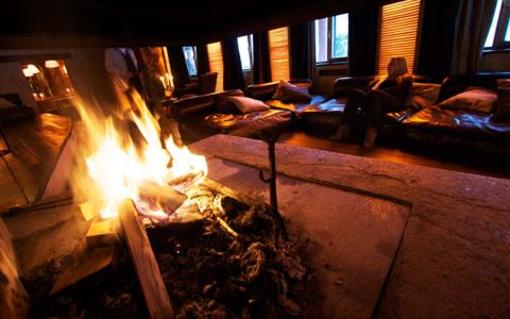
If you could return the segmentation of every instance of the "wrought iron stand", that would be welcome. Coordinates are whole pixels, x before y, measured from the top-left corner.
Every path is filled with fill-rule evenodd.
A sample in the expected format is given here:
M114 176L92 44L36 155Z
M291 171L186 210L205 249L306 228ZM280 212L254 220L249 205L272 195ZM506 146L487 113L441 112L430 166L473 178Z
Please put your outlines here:
M269 136L263 139L268 145L268 156L270 165L269 170L270 176L266 178L263 170L259 170L259 178L264 182L269 184L271 213L273 214L273 216L278 223L276 231L276 236L280 235L284 241L288 241L288 236L284 220L280 213L279 214L277 199L277 192L276 177L277 179L276 164L275 145L279 134L276 133Z

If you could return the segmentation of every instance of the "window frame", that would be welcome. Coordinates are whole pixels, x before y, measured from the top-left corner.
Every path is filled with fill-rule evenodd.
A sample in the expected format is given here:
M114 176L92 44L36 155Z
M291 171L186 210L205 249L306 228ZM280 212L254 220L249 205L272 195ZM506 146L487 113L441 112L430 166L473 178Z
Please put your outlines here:
M319 62L315 61L315 64L321 66L321 65L340 64L347 64L349 57L349 51L346 57L341 57L337 58L332 56L333 48L333 20L337 15L334 16L326 17L327 21L327 49L326 47L327 55L327 60ZM314 29L313 33L315 38L315 20L313 25ZM314 45L317 43L314 37ZM317 21L321 19L316 19ZM349 13L343 13L348 14ZM341 15L343 14L338 14Z
M502 49L510 49L510 41L505 41L505 37L508 26L509 28L510 18L510 0L503 0L501 6L501 10L498 18L498 22L496 26L496 31L494 36L493 45L490 47L485 47L483 51L490 51Z

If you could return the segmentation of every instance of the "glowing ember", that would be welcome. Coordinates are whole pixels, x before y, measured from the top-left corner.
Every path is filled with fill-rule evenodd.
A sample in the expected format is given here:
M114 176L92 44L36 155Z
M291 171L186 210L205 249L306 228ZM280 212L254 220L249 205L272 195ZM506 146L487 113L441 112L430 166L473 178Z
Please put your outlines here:
M99 211L102 218L116 217L119 204L125 199L133 199L142 215L164 220L186 197L177 191L183 192L190 185L198 183L208 173L205 157L193 154L185 147L180 147L175 144L171 136L162 141L160 135L160 128L157 120L150 112L139 95L134 94L131 100L121 99L122 105L131 105L131 108L126 108L122 115L105 117L101 111L79 105L77 108L81 116L85 130L77 151L79 160L84 158L84 162L78 162L73 178L73 186L76 197L80 200L91 200L100 203ZM148 184L151 190L161 187L159 191L165 193L165 202L159 202L152 194L146 195Z

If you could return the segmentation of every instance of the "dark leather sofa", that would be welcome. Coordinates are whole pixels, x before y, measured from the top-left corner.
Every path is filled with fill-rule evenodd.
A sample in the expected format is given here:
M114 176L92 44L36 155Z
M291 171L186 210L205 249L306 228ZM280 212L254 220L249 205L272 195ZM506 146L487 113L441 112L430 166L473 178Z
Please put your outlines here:
M248 95L253 98L261 100L273 108L287 110L292 112L294 120L293 127L304 130L309 130L314 132L323 131L330 131L336 129L340 123L345 101L341 99L329 99L323 95L317 94L313 91L311 79L296 79L288 81L292 84L309 88L312 97L310 101L305 103L285 103L280 100L276 100L272 98L278 86L279 82L273 82L248 86L246 90Z
M215 134L229 134L239 136L254 138L260 138L264 135L288 127L291 123L292 113L288 111L280 109L270 109L266 111L243 114L223 114L218 111L217 104L221 96L245 96L242 90L230 90L227 91L201 95L176 101L170 108L171 113L173 117L177 122L185 144L191 143Z
M266 83L250 85L246 87L246 92L249 97L263 101L272 108L286 110L290 111L296 114L303 112L305 108L315 105L319 105L327 99L324 96L316 94L311 93L312 98L311 101L304 103L284 103L283 101L272 98L279 84L279 81ZM296 79L294 80L289 80L288 82L298 86L311 88L312 82L308 79Z
M473 147L484 150L495 151L505 151L510 150L508 143L510 139L510 123L497 123L492 120L493 113L479 113L458 109L446 109L433 105L420 110L410 109L395 113L389 113L385 115L385 120L398 128L398 132L412 138L432 144L457 145ZM510 73L481 73L470 75L450 75L442 81L437 104L463 91L472 86L482 87L495 90L497 86L496 80L502 78L510 78ZM352 88L357 88L368 90L376 77L368 76L363 77L346 77L337 79L335 83L335 95L339 98L344 98ZM417 81L423 82L426 77L418 77Z

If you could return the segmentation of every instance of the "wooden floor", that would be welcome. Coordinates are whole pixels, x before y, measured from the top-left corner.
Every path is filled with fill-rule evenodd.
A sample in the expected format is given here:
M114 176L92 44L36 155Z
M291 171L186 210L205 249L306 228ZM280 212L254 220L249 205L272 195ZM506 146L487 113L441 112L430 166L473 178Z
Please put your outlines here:
M378 141L374 147L370 148L366 148L353 141L349 142L330 141L326 135L314 135L300 131L284 133L280 137L278 142L288 144L359 156L385 160L393 162L411 164L431 167L481 175L504 178L510 178L510 159L484 154L476 154L472 152L468 152L460 153L456 151L448 151L444 149L439 149L427 148L418 144L410 145L392 145L392 143L387 141Z

